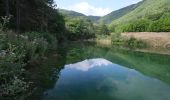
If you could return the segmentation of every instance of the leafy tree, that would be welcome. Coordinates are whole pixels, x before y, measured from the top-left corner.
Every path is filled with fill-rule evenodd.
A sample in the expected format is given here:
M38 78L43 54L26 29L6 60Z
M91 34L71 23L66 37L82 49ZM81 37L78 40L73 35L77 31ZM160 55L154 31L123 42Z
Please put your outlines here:
M170 32L170 13L165 13L159 20L155 21L154 22L150 24L149 30L155 32Z
M100 23L102 24L96 25L96 33L100 35L109 35L109 30L105 24L104 23Z
M68 34L67 35L68 39L72 40L81 39L86 39L95 37L94 28L93 23L89 20L84 19L80 18L71 18L73 19L67 18L66 21L66 29L68 30Z

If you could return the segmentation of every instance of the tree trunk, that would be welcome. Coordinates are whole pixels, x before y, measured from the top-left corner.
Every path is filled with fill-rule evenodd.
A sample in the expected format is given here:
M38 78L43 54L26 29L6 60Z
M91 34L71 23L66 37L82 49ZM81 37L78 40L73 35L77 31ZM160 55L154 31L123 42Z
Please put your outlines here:
M16 0L16 29L17 33L20 33L20 0Z
M6 16L9 16L10 15L9 10L9 0L5 0L5 6Z

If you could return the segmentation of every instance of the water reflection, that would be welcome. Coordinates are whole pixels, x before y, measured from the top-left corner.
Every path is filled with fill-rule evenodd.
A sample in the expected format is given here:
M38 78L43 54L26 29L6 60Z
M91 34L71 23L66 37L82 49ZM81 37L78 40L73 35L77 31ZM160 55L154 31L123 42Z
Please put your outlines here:
M84 60L84 61L73 64L68 65L64 66L67 68L71 68L82 71L88 71L88 70L93 68L94 67L100 67L107 66L113 64L111 62L101 58L97 58L99 59L89 59L91 60L87 59L89 60Z
M170 90L170 86L167 84L157 79L150 77L148 77L133 69L130 69L120 65L116 64L113 63L105 59L100 58L98 59L90 59L86 60L73 64L66 65L64 69L60 72L60 75L58 80L54 86L54 87L44 92L44 100L170 100L170 95L169 97Z
M44 61L41 64L31 68L28 74L30 81L34 83L37 89L29 99L30 100L83 100L170 100L168 93L170 93L169 89L170 81L170 56L164 55L145 53L131 51L110 47L101 46L91 43L75 43L64 46L58 46L60 47L57 53L57 56L50 56ZM94 58L100 58L98 59L92 59Z

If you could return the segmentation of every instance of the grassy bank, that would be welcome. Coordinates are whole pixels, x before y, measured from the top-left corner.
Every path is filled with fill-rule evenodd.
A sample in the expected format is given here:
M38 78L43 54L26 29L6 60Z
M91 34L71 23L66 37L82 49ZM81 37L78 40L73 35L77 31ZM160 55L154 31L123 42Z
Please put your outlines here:
M146 41L147 44L152 48L160 48L169 49L165 47L169 44L170 44L170 32L158 32L160 33L156 32L129 32L127 33L122 33L121 36L125 38L128 38L133 37L137 39L139 39L145 41Z
M159 45L162 43L166 43L168 44L169 42L165 42L168 40L169 41L169 33L153 33L155 32L150 33L150 32L135 33L131 32L133 33L125 33L119 34L113 33L110 35L106 35L102 36L100 35L94 40L91 41L98 43L96 44L102 46L106 47L110 47L110 46L118 48L134 50L134 51L145 52L159 54L170 55L170 50L164 46L166 46L166 44ZM161 39L162 40L157 40L157 38ZM163 34L165 35L162 35Z

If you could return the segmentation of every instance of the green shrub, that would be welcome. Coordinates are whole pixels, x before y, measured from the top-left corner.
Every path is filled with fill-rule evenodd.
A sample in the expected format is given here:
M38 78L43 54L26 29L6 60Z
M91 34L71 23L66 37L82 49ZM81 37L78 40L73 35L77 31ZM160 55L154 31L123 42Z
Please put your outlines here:
M112 43L113 45L120 46L124 45L124 40L120 35L119 33L114 33L114 35L113 33L111 37Z
M6 30L6 25L9 21L10 18L6 17L3 17L2 23L0 23L0 99L5 99L9 100L14 99L19 100L19 98L22 98L23 100L24 95L27 95L28 89L30 84L24 80L24 74L25 70L24 68L27 63L31 61L36 60L39 58L43 57L49 48L54 47L56 50L57 45L57 41L56 37L48 33L28 32L24 34L20 35L18 35L11 31Z
M155 32L170 32L170 13L166 13L164 14L163 14L161 18L158 20L157 20L150 24L149 29L150 31Z
M37 32L28 32L23 35L25 35L29 37L29 41L31 39L32 42L33 40L34 39L41 38L45 40L46 40L46 41L48 44L48 48L53 50L57 49L58 39L57 41L56 37L49 33L44 33L46 32L41 33Z
M20 94L20 95L25 92L26 92L26 90L29 86L29 84L23 80L21 76L24 72L24 63L19 61L18 59L17 61L18 55L12 51L8 50L10 51L1 50L0 53L0 95L6 97L13 97L17 95L19 92ZM11 50L13 49L11 48L10 48Z
M115 29L116 32L121 32L119 33L124 32L144 32L148 31L148 26L149 28L150 23L152 23L152 21L147 19L142 19L140 20L134 21L127 23L126 23L122 25L118 25Z
M34 32L28 33L21 35L15 35L15 33L11 32L7 32L1 31L0 36L1 37L0 40L0 95L7 97L14 97L19 94L21 95L19 96L23 96L27 90L28 86L29 88L29 83L24 81L22 74L24 74L24 66L29 62L35 60L44 56L50 46L53 42L54 39L56 43L58 41L50 35L47 35L47 33L42 33L44 34Z
M145 41L139 40L137 39L132 37L128 39L126 39L120 36L122 35L119 34L112 34L112 44L118 46L126 47L131 49L142 48L146 48L147 47L147 43L143 42Z
M144 42L144 41L136 39L136 38L131 37L130 39L126 39L124 43L125 43L124 46L130 48L131 49L142 48L146 48L147 47L147 43Z

